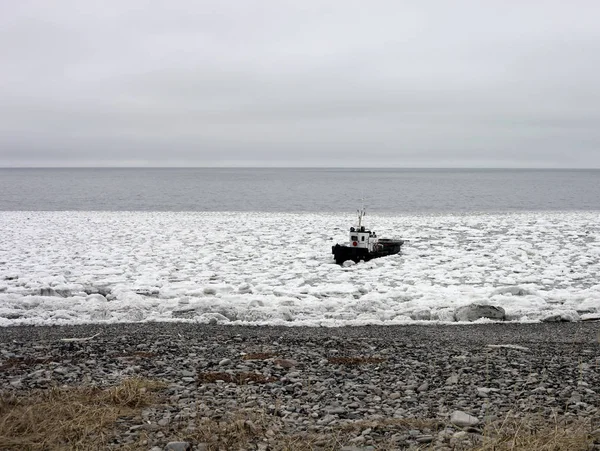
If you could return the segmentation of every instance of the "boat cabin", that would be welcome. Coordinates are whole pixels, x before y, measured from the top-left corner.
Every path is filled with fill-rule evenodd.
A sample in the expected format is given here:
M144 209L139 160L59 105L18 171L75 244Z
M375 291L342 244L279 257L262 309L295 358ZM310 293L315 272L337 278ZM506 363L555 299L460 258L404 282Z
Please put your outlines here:
M375 233L370 231L363 226L357 228L353 227L350 228L349 241L351 246L361 248L368 248L370 240L376 237Z

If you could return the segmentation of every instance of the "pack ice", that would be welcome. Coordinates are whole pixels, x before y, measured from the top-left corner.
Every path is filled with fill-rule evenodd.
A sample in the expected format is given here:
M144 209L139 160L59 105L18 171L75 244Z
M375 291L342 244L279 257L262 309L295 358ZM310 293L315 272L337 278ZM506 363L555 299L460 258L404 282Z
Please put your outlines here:
M456 321L459 308L470 305L499 307L505 321L580 320L600 318L599 251L600 212L369 216L369 226L382 236L409 240L400 254L344 267L334 264L330 246L345 239L352 215L328 214L181 212L1 212L0 225L0 326L159 321L180 321L223 324L332 326Z

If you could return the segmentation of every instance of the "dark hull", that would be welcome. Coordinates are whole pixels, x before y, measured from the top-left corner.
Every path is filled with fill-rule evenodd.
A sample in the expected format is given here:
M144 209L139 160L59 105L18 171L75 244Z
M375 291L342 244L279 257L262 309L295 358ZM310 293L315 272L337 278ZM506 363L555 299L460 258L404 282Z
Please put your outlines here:
M370 252L366 249L337 244L332 247L332 253L337 264L343 264L344 261L351 260L357 263L360 261L368 261L374 258L382 257L399 253L402 245L405 242L401 240L380 239L378 243L377 250Z

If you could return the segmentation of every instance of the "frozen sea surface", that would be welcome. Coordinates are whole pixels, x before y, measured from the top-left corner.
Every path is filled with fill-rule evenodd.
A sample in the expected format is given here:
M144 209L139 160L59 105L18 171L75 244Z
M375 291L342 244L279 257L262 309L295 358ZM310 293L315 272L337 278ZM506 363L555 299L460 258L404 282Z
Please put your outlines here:
M382 237L409 239L399 254L344 268L332 263L331 244L344 241L353 217L339 214L201 212L2 212L0 220L0 325L101 323L108 322L180 321L228 324L275 324L326 326L405 323L423 321L452 322L455 308L475 302L502 306L511 321L539 321L554 314L573 320L592 318L600 314L600 212L563 213L517 213L495 214L370 216L367 223Z

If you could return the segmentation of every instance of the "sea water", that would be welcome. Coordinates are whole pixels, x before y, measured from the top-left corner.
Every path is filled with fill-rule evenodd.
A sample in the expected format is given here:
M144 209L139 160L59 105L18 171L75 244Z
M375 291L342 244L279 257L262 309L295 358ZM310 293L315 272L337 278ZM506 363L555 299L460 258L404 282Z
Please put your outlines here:
M0 210L101 211L249 211L272 212L352 212L364 204L369 212L378 213L446 212L453 213L492 211L600 211L600 170L410 169L242 169L236 168L140 169L0 169Z

